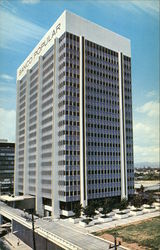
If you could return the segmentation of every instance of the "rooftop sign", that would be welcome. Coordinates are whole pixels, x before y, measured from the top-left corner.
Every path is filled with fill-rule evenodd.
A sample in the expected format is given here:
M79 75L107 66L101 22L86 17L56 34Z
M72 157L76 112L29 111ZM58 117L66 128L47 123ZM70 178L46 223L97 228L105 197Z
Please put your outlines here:
M96 24L82 18L74 14L67 11L64 11L63 13L49 30L46 34L18 69L17 72L17 80L20 80L26 74L26 70L32 68L34 64L36 64L38 60L40 55L43 56L50 48L53 45L55 37L59 38L64 32L68 32L74 34L78 36L84 36L85 39L93 42L100 45L117 52L121 52L127 56L131 56L130 44L130 40L111 31Z
M38 45L30 56L31 57L27 58L27 62L26 60L23 65L20 68L18 72L18 76L21 76L22 72L23 72L28 69L28 68L32 63L35 58L40 55L42 51L53 39L56 36L57 32L61 29L61 25L60 23L53 29L52 29L48 36Z

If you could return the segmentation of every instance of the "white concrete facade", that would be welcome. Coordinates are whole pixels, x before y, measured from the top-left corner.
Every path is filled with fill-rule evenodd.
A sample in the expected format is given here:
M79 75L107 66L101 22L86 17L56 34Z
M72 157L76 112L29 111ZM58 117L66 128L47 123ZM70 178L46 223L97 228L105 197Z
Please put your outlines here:
M84 105L85 100L84 95L85 95L84 91L84 87L85 83L83 79L84 72L83 72L85 68L83 57L83 44L82 46L83 41L83 37L81 35L80 38L80 171L81 193L80 191L81 196L80 201L83 207L85 207L87 204L87 179L86 160L86 141L83 139L85 138L84 134L86 133L85 131L86 129L84 123L85 109L82 108L85 107L85 103Z
M80 134L80 196L79 200L83 207L88 204L88 182L86 128L86 118L87 114L86 107L86 70L85 61L87 57L85 46L85 42L89 41L103 47L118 53L119 85L119 107L120 129L121 189L121 198L128 198L127 166L125 114L124 85L124 79L121 55L131 58L130 41L121 36L65 10L63 13L17 70L17 107L16 130L16 154L15 177L15 194L22 193L36 196L36 202L35 206L36 210L39 214L43 214L43 208L48 207L54 218L60 217L60 200L66 202L66 198L60 199L58 189L59 181L65 183L69 180L63 176L59 176L59 134L58 136L60 118L59 120L59 79L61 71L60 69L59 54L60 45L58 40L67 32L79 38L79 112ZM67 183L63 190L67 195ZM42 203L47 201L51 199L51 204L46 203ZM67 171L66 165L62 171ZM48 72L54 74L50 77ZM76 188L75 190L69 192L76 192Z
M55 63L54 70L55 71L54 78L54 86L53 90L54 94L54 108L53 112L54 117L53 122L53 141L54 139L53 146L53 162L52 181L52 189L53 187L52 196L52 214L54 214L54 218L59 218L60 214L59 202L58 197L58 149L57 144L58 146L58 132L57 134L58 128L58 111L57 113L58 107L58 83L57 85L58 79L58 54L59 48L58 39L55 39L55 48L54 59Z
M125 130L126 132L125 123L125 112L124 93L124 79L123 64L122 60L123 60L122 54L123 53L119 52L119 94L120 112L120 138L121 144L120 142L121 148L121 198L124 199L124 198L128 199L128 195L127 190L128 192L127 183L127 177L126 179L127 174L126 165L127 165L126 158L126 139Z
M19 80L23 77L26 72L26 69L29 69L37 62L40 55L43 56L46 52L54 43L54 39L55 37L59 38L64 32L69 32L74 34L78 36L83 36L87 39L92 41L100 45L118 52L123 52L127 56L131 57L130 40L111 31L98 25L80 17L68 11L64 11L63 13L45 35L18 69L17 72L17 80Z

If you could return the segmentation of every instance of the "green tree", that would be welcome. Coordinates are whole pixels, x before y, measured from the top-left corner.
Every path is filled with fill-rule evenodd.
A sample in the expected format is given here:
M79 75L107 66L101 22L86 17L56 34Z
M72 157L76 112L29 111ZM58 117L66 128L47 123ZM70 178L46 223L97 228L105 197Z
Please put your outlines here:
M109 201L107 198L102 206L103 210L102 212L106 217L107 213L108 213L112 211L110 199Z
M119 209L122 210L126 209L128 205L128 200L124 198L124 199L121 200L120 204Z
M87 218L88 217L94 217L95 213L96 215L95 210L95 206L94 208L93 204L91 204L89 205L84 208L83 207L83 211Z
M147 199L147 203L149 206L153 206L152 205L155 200L152 194L150 193Z
M143 203L142 196L140 195L136 195L133 200L132 202L132 206L133 204L136 208L140 208L141 207Z
M98 209L100 207L101 203L97 200L92 200L94 201L91 201L90 205L92 206L96 209Z
M82 209L82 205L79 203L77 203L74 208L73 211L75 213L74 217L77 218L79 218L81 214Z
M145 192L144 191L144 186L141 184L139 191L141 193Z

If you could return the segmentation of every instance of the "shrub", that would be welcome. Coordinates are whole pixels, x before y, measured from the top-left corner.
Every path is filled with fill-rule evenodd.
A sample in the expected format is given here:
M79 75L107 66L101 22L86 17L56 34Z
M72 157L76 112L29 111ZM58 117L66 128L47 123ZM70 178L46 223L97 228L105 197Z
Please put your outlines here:
M87 218L88 217L95 217L93 216L97 213L95 213L95 208L92 203L91 204L87 206L84 208L83 207L83 211Z
M136 208L140 208L142 206L143 202L142 197L140 195L136 195L133 200L132 202L132 206L133 204Z
M141 184L139 191L141 193L145 192L144 191L144 186Z
M76 204L73 210L74 214L75 213L74 217L77 218L79 218L81 214L82 206L82 205L78 203L79 204Z
M102 206L103 210L102 212L106 217L106 214L112 211L111 204L110 200L108 199L107 198Z
M120 201L119 197L113 197L108 199L110 205L109 205L112 210L115 209L119 208L119 205Z
M155 200L156 199L154 199L152 194L149 194L149 195L147 199L147 203L150 207L152 204Z
M126 209L128 205L128 202L125 198L121 200L120 204L119 209L122 210Z
M89 205L90 206L95 207L93 208L97 209L101 206L101 202L97 200L94 200L90 202Z

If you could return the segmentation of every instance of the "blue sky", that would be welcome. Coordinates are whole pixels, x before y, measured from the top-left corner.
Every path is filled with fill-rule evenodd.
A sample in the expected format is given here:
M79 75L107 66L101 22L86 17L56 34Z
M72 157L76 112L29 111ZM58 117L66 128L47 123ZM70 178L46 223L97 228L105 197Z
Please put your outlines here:
M158 162L159 148L159 131L158 127L159 101L159 11L159 1L153 0L130 1L108 0L103 1L99 0L78 0L72 0L68 1L56 0L51 1L43 0L0 0L0 138L6 138L12 141L15 141L15 121L16 99L16 69L24 60L43 36L65 9L67 9L83 17L130 39L132 48L132 82L133 102L134 154L135 162Z

